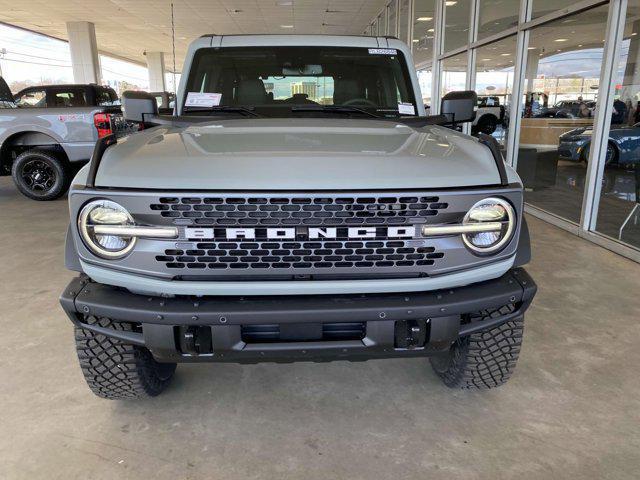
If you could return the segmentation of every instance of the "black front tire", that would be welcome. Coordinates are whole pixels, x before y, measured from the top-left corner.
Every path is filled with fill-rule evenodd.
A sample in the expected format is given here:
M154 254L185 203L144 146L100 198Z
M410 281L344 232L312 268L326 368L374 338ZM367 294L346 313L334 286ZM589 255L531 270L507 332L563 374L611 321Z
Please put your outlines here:
M127 344L79 327L74 327L75 331L76 349L82 371L86 382L95 395L107 399L128 399L145 398L157 396L166 389L172 378L176 368L176 363L158 363L146 348ZM117 330L132 331L132 325L128 323L114 322L106 318L87 317L86 323Z
M458 339L445 354L429 358L435 372L448 387L459 389L487 389L494 388L506 383L514 371L520 351L523 337L524 317L522 316L488 330L480 332Z
M498 119L492 115L483 115L479 120L477 126L477 131L485 134L490 135L496 131L498 123Z
M68 167L63 160L48 152L36 150L28 150L18 155L12 164L12 175L14 182L21 193L31 199L42 201L53 200L63 195L68 189L71 179L71 174Z

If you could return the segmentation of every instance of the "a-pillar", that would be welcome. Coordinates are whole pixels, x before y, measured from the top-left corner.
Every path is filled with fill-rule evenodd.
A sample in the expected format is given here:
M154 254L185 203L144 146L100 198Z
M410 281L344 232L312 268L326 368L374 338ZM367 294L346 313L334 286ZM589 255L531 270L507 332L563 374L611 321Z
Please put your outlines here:
M84 84L93 83L99 84L101 80L100 64L94 24L90 22L78 21L67 22L67 30L70 49L73 72L75 82Z

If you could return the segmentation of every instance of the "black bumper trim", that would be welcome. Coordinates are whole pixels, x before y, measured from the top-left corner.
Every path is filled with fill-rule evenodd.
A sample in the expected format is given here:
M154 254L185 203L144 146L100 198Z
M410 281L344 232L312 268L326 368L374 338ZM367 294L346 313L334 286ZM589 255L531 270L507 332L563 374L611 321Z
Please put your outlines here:
M60 298L61 305L75 325L131 344L148 347L157 358L172 361L246 361L311 359L315 351L321 357L373 357L426 355L449 346L456 338L494 327L524 314L536 292L536 285L524 269L515 268L500 278L450 290L397 294L327 295L278 297L243 297L161 298L134 294L124 290L91 281L87 276L80 276L71 281ZM240 340L241 325L329 322L367 322L367 336L361 341L279 342L268 344L246 344ZM396 321L422 319L430 322L430 340L424 349L399 352L393 345L393 327ZM176 326L211 327L213 334L213 354L194 357L177 352L174 330ZM89 324L85 321L88 316L102 317L141 324L142 332L122 331ZM515 305L513 311L477 321L472 316L467 322L460 323L464 315L491 309L498 309L506 305Z

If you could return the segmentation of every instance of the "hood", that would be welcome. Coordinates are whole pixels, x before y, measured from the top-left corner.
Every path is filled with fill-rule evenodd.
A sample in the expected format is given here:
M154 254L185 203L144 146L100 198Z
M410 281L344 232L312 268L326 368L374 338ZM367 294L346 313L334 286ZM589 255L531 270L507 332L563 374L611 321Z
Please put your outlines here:
M126 137L105 152L96 177L96 186L163 189L218 190L328 190L411 189L477 186L499 184L500 179L495 162L489 150L473 138L438 126L431 126L415 129L395 122L360 119L296 119L237 119L195 124L185 128L157 127Z
M592 129L587 127L578 127L580 128L573 129L564 133L559 137L562 139L568 139L576 137L591 137L592 133Z

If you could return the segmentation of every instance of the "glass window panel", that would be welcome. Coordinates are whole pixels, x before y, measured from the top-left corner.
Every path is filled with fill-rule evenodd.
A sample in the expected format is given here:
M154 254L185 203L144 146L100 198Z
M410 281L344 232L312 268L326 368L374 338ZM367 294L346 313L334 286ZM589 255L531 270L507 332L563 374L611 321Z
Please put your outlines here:
M410 0L399 0L399 13L400 17L399 22L399 39L405 43L409 44L408 32L408 28L410 5Z
M378 17L378 35L381 36L385 36L386 34L386 8Z
M444 95L449 92L465 90L466 80L467 58L467 54L466 52L444 59L442 62L441 95Z
M600 180L602 188L597 215L596 231L626 244L640 249L640 71L638 67L640 63L640 0L629 0L622 44L614 79L616 87L609 135L603 176ZM588 149L589 136L577 130L573 136L576 142L583 144L583 148Z
M520 133L517 167L525 187L525 201L544 210L574 222L579 223L586 172L584 150L570 140L577 129L590 139L603 53L603 37L606 27L608 4L577 14L542 25L531 30L527 64L525 68L524 110Z
M377 17L372 24L372 36L377 36L378 34L378 24Z
M397 0L392 0L389 4L387 8L388 22L388 36L397 36Z
M515 35L493 43L483 46L476 50L476 80L474 89L478 95L478 112L472 126L473 132L480 132L492 135L504 146L506 145L508 128L508 122L514 75L514 66L516 51L516 37Z
M431 61L433 57L434 35L435 11L435 0L415 0L413 23L413 52L414 60L417 65L426 61Z
M501 32L510 28L517 26L518 22L520 2L515 0L480 0L478 34L478 39L482 39Z
M458 0L456 1L449 1L445 2L445 20L446 26L444 34L444 53L462 47L468 43L469 30L470 24L471 0Z
M418 81L421 92L422 97L422 101L427 111L426 114L428 115L430 114L431 102L432 73L430 66L429 68L420 69L417 72Z
M534 19L559 10L567 7L573 4L577 3L576 0L533 0L532 13L532 19Z

